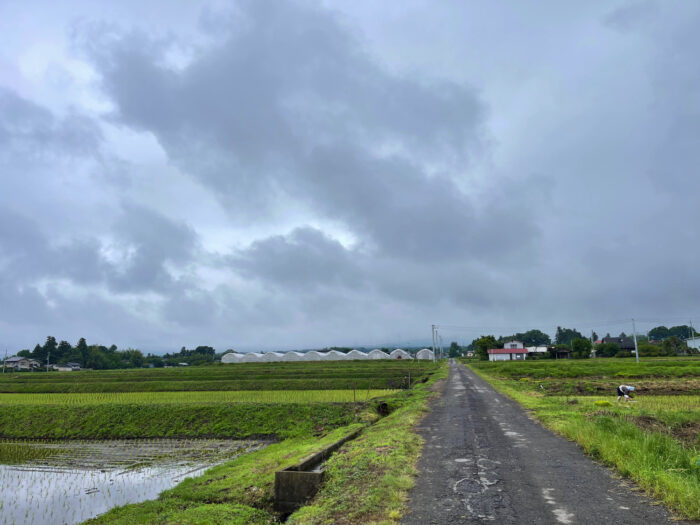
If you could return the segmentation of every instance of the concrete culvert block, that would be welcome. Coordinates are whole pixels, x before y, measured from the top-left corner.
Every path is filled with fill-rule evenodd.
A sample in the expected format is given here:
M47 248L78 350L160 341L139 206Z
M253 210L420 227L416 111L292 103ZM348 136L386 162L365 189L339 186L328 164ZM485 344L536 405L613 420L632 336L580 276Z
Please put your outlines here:
M301 471L289 470L279 471L275 473L275 509L280 512L284 513L288 513L292 512L301 506L312 497L314 496L323 480L324 470L314 471Z
M377 411L380 415L385 416L389 415L390 411L389 405L385 402L380 402L377 406Z

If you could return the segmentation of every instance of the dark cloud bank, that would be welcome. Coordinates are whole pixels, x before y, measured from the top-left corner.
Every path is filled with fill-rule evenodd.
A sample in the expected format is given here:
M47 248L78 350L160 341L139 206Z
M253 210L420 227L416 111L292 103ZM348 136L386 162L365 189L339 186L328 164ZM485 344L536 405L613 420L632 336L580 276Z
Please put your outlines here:
M591 68L579 95L570 92L531 122L525 136L495 136L489 122L501 109L477 76L469 81L402 69L383 62L351 19L312 3L250 1L202 18L197 29L208 38L195 44L172 28L166 35L100 20L75 25L73 51L95 69L99 92L111 102L111 111L98 115L76 109L60 115L7 88L0 88L0 325L10 346L29 345L51 333L60 338L90 337L155 351L199 343L225 347L299 347L425 340L431 323L538 327L547 330L568 319L618 319L635 315L658 318L697 314L700 280L697 270L700 179L695 172L700 164L700 72L693 51L699 48L698 9L680 18L671 8L632 4L600 9L592 23L596 31L623 50L591 47L587 54L625 54L632 38L646 54L639 67L647 84L633 87L625 76ZM105 125L155 138L167 161L151 170L176 170L213 196L225 219L220 227L230 232L221 247L202 243L208 232L191 217L199 202L166 213L124 191L129 185L103 175L116 167L116 179L150 177L111 146L102 131ZM44 208L12 197L11 192L42 192L58 179L66 189L77 171L88 173L81 197L108 195L97 214L58 191ZM500 143L523 144L522 158L498 159ZM563 57L554 78L578 74L581 67ZM608 106L625 92L625 106L611 116ZM593 96L599 83L610 91L610 101ZM454 34L455 43L468 47L470 35ZM505 32L503 45L521 48L527 42L510 42ZM430 16L449 16L442 5ZM185 58L170 60L178 49ZM55 221L68 214L73 222Z

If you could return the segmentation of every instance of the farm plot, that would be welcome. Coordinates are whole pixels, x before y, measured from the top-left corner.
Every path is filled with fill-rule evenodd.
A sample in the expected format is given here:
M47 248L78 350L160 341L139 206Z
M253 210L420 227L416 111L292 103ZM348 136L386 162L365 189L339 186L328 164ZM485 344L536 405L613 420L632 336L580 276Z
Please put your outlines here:
M100 523L277 523L271 496L274 471L289 465L339 438L380 419L376 407L381 399L395 411L384 420L393 420L408 406L421 407L427 396L425 381L440 367L430 362L380 362L258 363L171 369L6 374L0 381L0 439L16 441L0 448L0 483L7 481L4 486L34 485L44 491L46 471L25 473L32 479L17 480L15 464L18 456L46 465L81 449L97 468L92 479L52 482L54 487L73 486L89 491L80 497L94 501L115 491L106 458L90 444L98 440L126 440L130 443L155 443L155 448L178 439L197 447L201 440L265 440L275 442L261 450L246 454L213 468L211 478L195 466L167 472L156 471L161 466L144 467L145 479L130 471L119 476L138 487L156 478L183 481L164 498L120 507L94 520ZM49 523L84 519L87 506L64 496L47 515L38 504L39 494L28 505L13 500L4 503L13 506L14 522L42 523L37 517L46 516ZM408 427L392 437L402 440L415 439L409 423L399 420ZM35 447L32 441L60 440L52 447ZM15 509L29 509L28 514L17 519ZM143 491L147 500L159 491L154 492ZM118 500L120 504L145 498ZM99 509L108 509L116 503L105 504ZM61 467L57 476L67 476ZM8 499L17 491L7 491Z
M248 363L181 368L112 370L104 371L12 373L0 374L0 393L72 393L193 391L308 390L395 389L407 388L411 384L423 381L437 368L433 362L415 361L377 361L262 363Z
M468 366L498 389L509 395L534 413L537 418L550 428L579 443L589 454L614 467L623 475L631 478L651 495L660 499L682 517L700 519L700 398L697 379L700 374L700 362L696 359L678 359L651 361L637 364L627 359L577 361L541 361L510 363L469 362ZM635 385L636 395L630 403L617 403L616 388L620 384Z
M291 404L326 403L346 403L365 402L375 398L394 394L398 390L304 390L296 391L262 390L263 391L159 392L99 393L89 394L0 394L0 405L59 405L78 406L108 404L152 405L171 404L208 404L231 403Z
M212 440L166 440L65 442L0 442L0 509L0 525L22 523L29 525L61 523L77 523L106 511L115 506L154 498L162 491L173 487L186 477L196 475L209 468L247 453L262 449L267 443L252 441Z

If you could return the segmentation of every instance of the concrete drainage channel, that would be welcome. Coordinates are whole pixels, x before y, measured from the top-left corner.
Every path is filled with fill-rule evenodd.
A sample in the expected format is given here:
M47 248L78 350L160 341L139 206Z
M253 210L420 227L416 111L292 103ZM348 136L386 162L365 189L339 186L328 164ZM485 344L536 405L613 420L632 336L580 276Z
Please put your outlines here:
M357 437L363 429L359 429L320 451L306 458L295 465L275 473L275 509L282 514L284 519L315 495L323 479L325 471L325 461L345 443Z

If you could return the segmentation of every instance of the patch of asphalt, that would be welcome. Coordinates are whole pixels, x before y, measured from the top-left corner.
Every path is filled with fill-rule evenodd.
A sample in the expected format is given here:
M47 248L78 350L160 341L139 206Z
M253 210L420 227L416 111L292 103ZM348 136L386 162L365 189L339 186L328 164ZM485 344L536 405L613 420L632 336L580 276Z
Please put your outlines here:
M433 402L430 413L422 420L419 430L426 442L418 464L419 476L410 496L409 512L401 521L405 525L492 523L499 524L592 524L643 525L669 523L689 523L673 521L669 512L614 478L611 471L590 459L575 444L557 436L531 419L517 403L502 395L464 366L451 360L449 378L441 396Z

